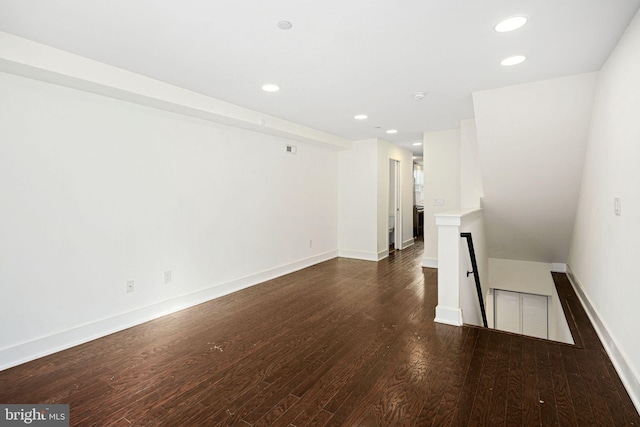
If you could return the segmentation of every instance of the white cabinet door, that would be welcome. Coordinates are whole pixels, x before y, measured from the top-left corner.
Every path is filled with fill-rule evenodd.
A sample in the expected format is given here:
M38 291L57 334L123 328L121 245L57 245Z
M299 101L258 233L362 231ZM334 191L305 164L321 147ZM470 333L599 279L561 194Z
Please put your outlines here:
M530 294L495 289L494 292L494 303L495 329L548 339L548 319L547 296Z
M548 337L547 304L547 296L528 294L521 294L522 308L522 334L547 339Z
M520 298L519 293L515 292L500 290L495 290L495 321L496 329L517 333L521 333L521 329Z

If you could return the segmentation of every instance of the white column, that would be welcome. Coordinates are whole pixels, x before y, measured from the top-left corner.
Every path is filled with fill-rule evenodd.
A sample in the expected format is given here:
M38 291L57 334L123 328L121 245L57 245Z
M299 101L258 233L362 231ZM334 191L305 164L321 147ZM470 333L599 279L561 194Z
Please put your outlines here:
M461 268L461 255L466 252L461 251L461 245L467 243L460 236L463 226L482 214L482 209L463 209L435 214L436 222L438 229L438 303L436 310L435 322L458 326L463 325L463 315L460 302Z

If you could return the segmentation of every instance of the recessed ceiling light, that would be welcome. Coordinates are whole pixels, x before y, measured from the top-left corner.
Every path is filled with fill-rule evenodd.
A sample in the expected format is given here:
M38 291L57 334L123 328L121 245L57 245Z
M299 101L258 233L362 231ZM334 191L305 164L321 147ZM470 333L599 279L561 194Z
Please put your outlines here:
M354 116L354 119L359 120L364 120L368 118L369 117L365 114L359 114Z
M278 22L278 28L279 28L283 30L288 30L292 28L292 26L291 22L287 21L282 21Z
M522 55L516 55L503 59L500 63L501 65L506 66L510 66L519 64L525 61L526 57Z
M521 27L526 24L527 18L523 16L516 16L518 17L513 17L505 20L501 22L494 27L495 31L500 32L507 32L515 30Z
M422 142L416 142L411 145L415 146L421 146L422 144Z
M280 90L280 88L278 85L274 84L266 84L262 86L262 90L268 92L276 92Z
M388 134L395 134L399 131L395 129L390 129L385 132Z

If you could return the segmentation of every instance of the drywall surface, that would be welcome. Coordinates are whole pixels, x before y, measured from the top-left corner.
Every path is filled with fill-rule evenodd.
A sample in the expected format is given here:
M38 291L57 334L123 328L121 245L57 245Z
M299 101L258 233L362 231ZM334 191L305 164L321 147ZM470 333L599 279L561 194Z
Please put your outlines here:
M437 267L438 249L438 231L434 214L454 210L460 208L460 133L459 129L425 133L423 140L424 178L424 244L423 267Z
M389 160L400 161L400 179L402 214L402 234L403 248L413 244L412 215L412 195L413 189L411 152L379 139L353 141L352 148L338 152L338 178L339 184L338 193L339 205L338 234L339 256L344 257L376 261L388 256L389 238L388 226L389 194Z
M551 296L555 287L551 274L551 265L544 263L489 258L489 280L491 288L549 296Z
M568 256L576 210L597 74L591 73L473 93L480 162L484 191L483 205L490 257L552 263L566 263Z
M338 178L339 182L338 193L338 244L340 256L345 257L378 261L378 237L378 145L376 139L369 140L355 141L351 149L338 152Z
M640 324L638 273L638 265L640 258L640 165L640 54L640 15L636 15L626 32L600 72L575 226L569 259L574 281L581 293L601 337L637 408L640 409L640 342L636 325ZM620 198L621 214L616 216L614 209L614 198Z
M234 290L337 256L337 151L300 142L295 156L285 150L290 140L226 126L18 76L0 73L0 192L3 206L0 210L0 254L2 277L0 307L0 369ZM134 293L124 292L128 280L134 280ZM171 271L172 281L164 284L164 271Z
M219 123L318 145L337 148L350 148L351 144L349 140L295 123L235 105L115 67L6 33L0 32L0 71L49 82L139 104Z
M481 200L484 195L484 191L479 160L478 146L475 119L469 119L460 121L460 206L463 208L477 208L481 207Z

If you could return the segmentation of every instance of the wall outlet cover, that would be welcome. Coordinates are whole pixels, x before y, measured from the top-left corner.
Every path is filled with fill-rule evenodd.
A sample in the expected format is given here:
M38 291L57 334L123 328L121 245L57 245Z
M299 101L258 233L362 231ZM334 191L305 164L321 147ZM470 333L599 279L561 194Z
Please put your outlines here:
M621 202L620 198L616 197L614 199L614 211L615 215L620 216L621 214Z

